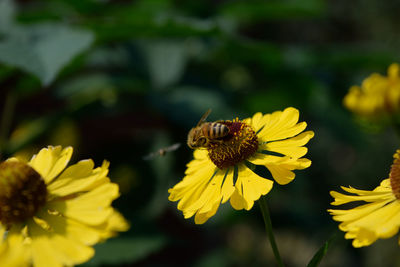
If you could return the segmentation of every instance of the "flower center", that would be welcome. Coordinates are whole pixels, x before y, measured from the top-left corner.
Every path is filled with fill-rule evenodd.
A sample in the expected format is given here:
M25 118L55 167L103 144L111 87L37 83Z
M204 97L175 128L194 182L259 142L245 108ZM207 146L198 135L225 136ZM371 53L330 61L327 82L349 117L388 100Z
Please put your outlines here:
M222 169L233 166L246 159L252 155L257 151L258 145L258 140L256 134L252 128L249 125L237 119L233 121L224 121L219 123L225 124L229 129L229 134L221 140L221 142L212 143L208 150L209 156L211 160L218 168Z
M400 154L400 150L397 150L394 156L395 159L391 167L390 173L389 176L392 189L393 193L396 197L396 198L400 200L400 157L399 159Z
M7 227L11 227L11 224L22 222L31 217L45 204L47 195L46 185L40 174L27 164L20 162L7 161L0 164L0 222Z

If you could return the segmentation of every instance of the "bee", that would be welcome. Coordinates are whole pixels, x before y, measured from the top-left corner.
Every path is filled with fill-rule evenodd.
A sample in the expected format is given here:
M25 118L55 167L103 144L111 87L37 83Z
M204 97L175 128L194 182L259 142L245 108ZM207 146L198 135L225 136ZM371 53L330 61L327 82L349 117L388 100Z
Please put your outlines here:
M164 155L168 152L171 152L177 150L181 145L181 143L176 143L172 145L164 148L162 148L143 157L144 160L150 160L155 158L159 156L166 156Z
M209 145L222 142L222 138L226 137L230 133L229 127L222 123L220 123L224 121L209 122L205 122L208 116L211 112L211 109L208 109L201 118L197 125L189 131L188 135L187 144L190 148L194 149L199 148L209 148Z

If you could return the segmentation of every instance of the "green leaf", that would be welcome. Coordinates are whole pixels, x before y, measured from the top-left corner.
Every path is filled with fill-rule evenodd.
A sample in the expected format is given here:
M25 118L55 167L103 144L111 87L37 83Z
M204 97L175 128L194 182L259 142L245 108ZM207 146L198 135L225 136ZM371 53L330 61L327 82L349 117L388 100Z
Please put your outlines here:
M323 245L316 253L308 264L307 267L315 267L319 265L323 257L324 257L328 250L328 248L331 243L335 237L335 235L333 236L323 244Z
M150 254L159 250L166 244L165 238L161 237L157 237L152 237L121 238L108 240L107 242L99 244L94 247L96 252L94 258L89 261L85 266L98 266L106 264L116 264L126 262L130 262L131 263L140 260L144 258Z
M155 88L164 88L171 85L175 84L180 79L183 74L187 59L187 55L185 47L184 40L180 41L159 40L155 42L156 41L143 42L141 43L145 53L152 83Z
M48 85L53 82L57 75L65 65L69 63L74 57L89 47L93 40L93 35L89 32L85 30L75 29L64 25L56 24L40 24L21 28L5 38L0 44L0 62L13 66L18 67L38 77L43 85Z

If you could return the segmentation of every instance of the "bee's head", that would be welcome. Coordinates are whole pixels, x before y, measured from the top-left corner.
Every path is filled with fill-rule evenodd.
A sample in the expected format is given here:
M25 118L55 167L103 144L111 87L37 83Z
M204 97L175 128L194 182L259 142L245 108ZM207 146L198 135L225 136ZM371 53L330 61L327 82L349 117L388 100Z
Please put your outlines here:
M194 128L192 128L189 133L188 136L187 142L188 146L192 149L202 148L207 147L208 143L209 142L207 138L203 136L199 130L200 129Z

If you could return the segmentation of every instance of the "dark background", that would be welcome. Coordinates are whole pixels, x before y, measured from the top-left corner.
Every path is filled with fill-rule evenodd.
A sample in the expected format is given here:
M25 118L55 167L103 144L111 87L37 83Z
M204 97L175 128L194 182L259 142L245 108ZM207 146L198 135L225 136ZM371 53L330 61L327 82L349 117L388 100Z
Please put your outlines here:
M393 154L398 147L398 138L393 130L380 122L370 122L355 117L343 107L342 100L350 86L358 84L374 71L385 75L388 65L399 60L400 31L399 24L400 2L393 0L346 1L342 0L209 1L156 0L49 0L45 1L27 0L16 1L0 0L0 143L4 159L14 154L28 159L41 148L48 145L73 145L74 151L73 162L92 157L99 166L104 158L111 162L109 177L120 185L121 197L113 203L132 224L130 231L97 246L96 256L83 266L274 266L274 259L264 229L263 221L257 204L251 211L236 211L227 203L204 225L195 225L193 219L185 220L175 203L169 203L167 190L183 178L185 167L192 157L192 151L185 145L187 133L209 107L213 111L208 120L245 118L259 112L267 113L293 106L300 110L300 120L308 123L307 129L315 131L315 136L308 145L312 167L296 172L296 179L286 187L276 184L268 196L276 239L286 266L305 266L321 245L336 232L336 236L320 266L400 266L397 237L378 241L368 248L354 249L327 212L332 200L328 192L342 185L371 190L375 188L388 174ZM183 144L180 149L145 162L143 156L178 142Z

